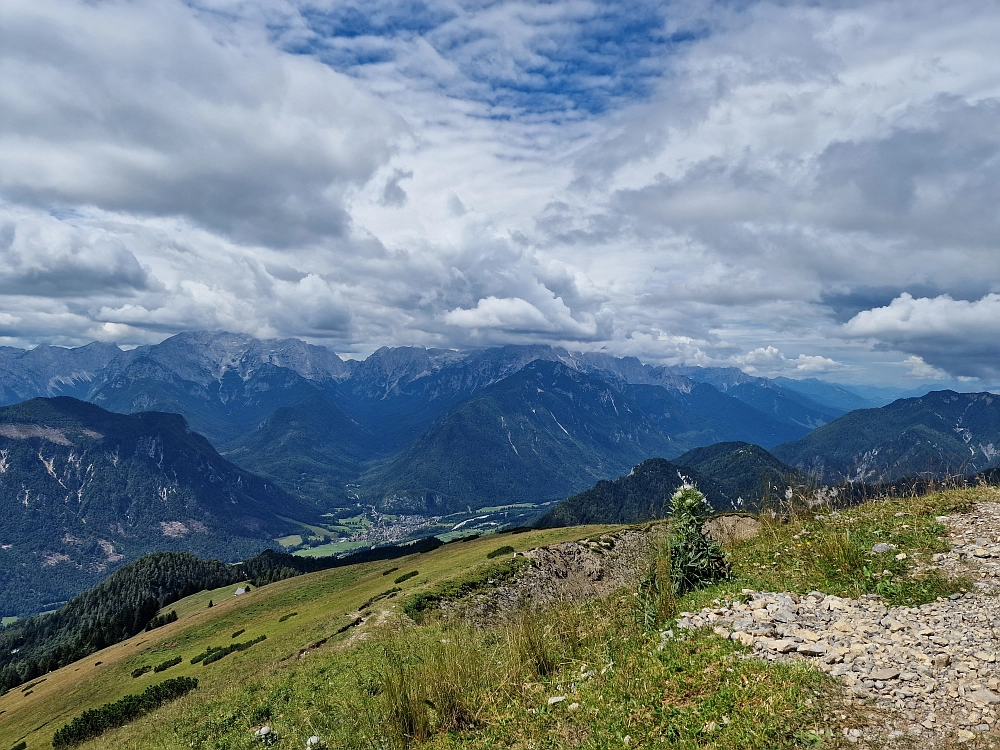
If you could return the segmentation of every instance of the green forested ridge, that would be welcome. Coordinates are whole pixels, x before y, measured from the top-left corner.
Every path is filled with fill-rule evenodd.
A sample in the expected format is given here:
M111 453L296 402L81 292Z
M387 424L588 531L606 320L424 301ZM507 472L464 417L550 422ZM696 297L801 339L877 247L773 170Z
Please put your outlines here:
M148 555L115 572L96 587L76 597L56 612L23 620L0 630L0 692L76 660L143 630L163 606L202 589L219 587L234 582L239 572L217 560L202 560L188 553L167 552Z
M640 463L627 475L614 480L602 480L589 490L570 497L558 504L537 523L542 527L567 526L595 523L630 523L666 517L670 510L670 500L675 490L687 481L692 481L707 497L713 508L717 510L728 509L728 504L721 489L708 477L662 458L654 458Z
M758 445L736 442L727 442L693 449L675 459L675 463L694 469L711 478L735 508L756 509L773 498L780 497L791 483L801 483L806 481L801 474Z
M706 496L714 511L757 509L770 497L781 496L789 483L799 481L800 476L761 447L745 443L720 443L708 447L693 449L670 461L660 458L647 460L634 467L629 474L614 480L602 480L590 489L568 498L557 505L538 522L542 526L576 525L586 523L630 523L666 517L670 510L670 499L674 491L687 481L696 485Z

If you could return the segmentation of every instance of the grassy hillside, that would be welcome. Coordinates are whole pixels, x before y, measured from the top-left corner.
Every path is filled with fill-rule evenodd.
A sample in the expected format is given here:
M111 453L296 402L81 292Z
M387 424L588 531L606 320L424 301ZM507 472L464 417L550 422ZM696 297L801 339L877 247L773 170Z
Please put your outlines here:
M390 561L369 563L310 574L261 587L239 597L232 596L236 585L199 593L167 606L178 613L179 620L148 633L144 632L43 677L40 682L16 688L0 698L0 748L26 740L29 748L49 747L53 733L75 715L144 688L166 677L189 676L199 678L198 701L258 677L265 671L287 665L283 660L314 642L334 636L342 626L351 622L360 605L390 588L401 587L394 601L481 566L494 565L485 555L503 543L520 550L603 532L610 527L584 527L496 536L452 543L431 552ZM223 646L252 639L265 634L268 640L206 666L189 661L210 646ZM156 665L179 654L184 661L161 674L150 673L132 679L133 670ZM335 637L326 648L326 653L351 636L350 631ZM393 584L398 574L418 570L418 575L400 584ZM125 746L97 741L94 747ZM384 571L397 567L399 572L383 576ZM231 635L238 630L246 631L234 639ZM177 747L171 736L166 746ZM294 612L293 616L280 623L282 617Z
M608 527L584 527L489 537L450 544L423 555L320 572L275 583L234 599L231 587L195 595L173 605L180 620L103 651L0 698L0 748L24 741L29 749L49 747L53 733L75 715L169 677L198 677L198 690L82 747L135 749L187 747L244 750L264 745L253 732L264 723L272 727L278 748L304 748L308 736L320 735L330 748L664 747L762 750L841 746L841 719L858 715L837 683L806 664L785 665L740 658L743 647L705 631L661 644L659 629L644 626L635 592L625 591L600 604L557 607L518 619L500 630L478 631L445 619L401 628L390 615L383 626L340 632L367 601L374 620L400 610L411 595L456 580L484 579L488 553L505 543L519 549L594 535ZM734 577L677 601L677 610L690 610L750 590L822 591L851 596L875 592L891 603L921 603L963 588L968 581L947 581L924 567L930 554L948 547L935 516L965 510L973 500L997 501L999 492L987 488L942 493L914 499L872 502L845 512L795 515L785 523L766 523L759 538L727 548ZM190 659L209 648L248 642L264 634L268 639L205 666ZM184 660L163 672L131 677L133 670L163 663L177 654ZM877 541L891 541L897 548L872 562L866 552ZM376 598L397 587L394 597Z

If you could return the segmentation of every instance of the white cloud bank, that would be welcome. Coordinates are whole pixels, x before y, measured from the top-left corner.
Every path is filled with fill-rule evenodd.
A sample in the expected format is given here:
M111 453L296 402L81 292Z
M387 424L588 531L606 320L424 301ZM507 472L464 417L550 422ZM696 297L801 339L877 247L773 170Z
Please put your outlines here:
M930 298L915 298L908 294L902 294L886 306L860 312L844 326L845 333L851 336L876 340L903 351L914 352L906 361L920 369L921 365L933 369L938 376L945 371L957 376L993 379L1000 375L1000 294L991 293L978 300L956 300L947 295Z
M995 349L1000 187L1000 68L995 64L1000 8L926 0L847 3L709 2L601 4L501 2L486 4L264 0L107 0L6 0L0 13L5 42L0 48L0 337L10 343L80 343L98 337L140 344L189 328L223 328L263 335L296 335L362 354L384 344L468 345L545 341L668 362L736 364L760 373L893 380L916 363L953 376L1000 379Z

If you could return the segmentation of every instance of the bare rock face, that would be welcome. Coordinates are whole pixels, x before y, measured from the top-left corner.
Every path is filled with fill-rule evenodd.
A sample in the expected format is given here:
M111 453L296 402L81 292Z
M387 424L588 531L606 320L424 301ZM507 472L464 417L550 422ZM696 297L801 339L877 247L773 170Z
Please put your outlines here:
M756 519L750 516L740 515L724 515L713 518L704 524L703 531L708 537L723 545L744 541L755 537L760 533L761 523Z

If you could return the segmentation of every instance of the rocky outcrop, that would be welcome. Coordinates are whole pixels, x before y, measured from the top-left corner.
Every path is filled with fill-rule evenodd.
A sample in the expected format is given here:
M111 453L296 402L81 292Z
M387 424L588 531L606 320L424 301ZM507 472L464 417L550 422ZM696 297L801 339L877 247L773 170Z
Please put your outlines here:
M704 524L702 531L710 538L724 545L741 542L756 537L761 531L761 522L752 516L732 514L716 516Z

